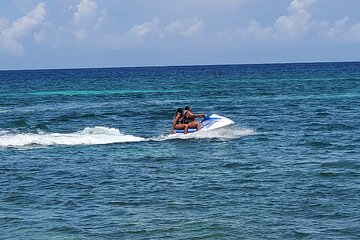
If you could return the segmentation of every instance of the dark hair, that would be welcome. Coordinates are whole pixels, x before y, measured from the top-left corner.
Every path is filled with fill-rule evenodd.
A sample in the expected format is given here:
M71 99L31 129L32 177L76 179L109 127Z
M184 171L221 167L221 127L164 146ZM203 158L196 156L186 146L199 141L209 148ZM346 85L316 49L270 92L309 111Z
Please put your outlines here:
M177 113L175 114L180 113L182 116L183 112L182 108L178 108L176 112Z
M188 104L185 108L185 110L190 110L191 109L189 105Z

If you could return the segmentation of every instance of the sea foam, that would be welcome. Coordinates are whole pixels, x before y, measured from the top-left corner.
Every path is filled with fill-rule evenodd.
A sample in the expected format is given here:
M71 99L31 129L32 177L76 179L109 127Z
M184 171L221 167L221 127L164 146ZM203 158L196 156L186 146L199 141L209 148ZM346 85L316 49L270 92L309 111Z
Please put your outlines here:
M42 146L61 145L93 145L119 143L138 142L149 141L164 141L178 139L208 139L231 140L246 136L255 135L256 133L254 130L245 128L227 128L201 132L188 134L169 134L146 138L131 135L123 134L119 129L97 126L92 128L87 127L80 131L72 133L49 133L45 132L31 133L13 133L9 131L1 130L0 133L0 148L15 147Z
M255 135L257 133L253 130L248 128L237 128L233 126L232 127L226 128L222 128L213 130L196 132L197 133L183 134L173 134L163 135L156 137L151 138L150 140L157 141L171 140L178 139L217 139L226 141L227 140L232 140L247 136Z
M107 144L115 143L136 142L143 141L147 140L141 137L137 137L132 135L126 135L122 133L117 129L113 128L101 127L97 126L92 128L87 127L84 130L72 133L47 133L43 132L35 133L10 133L6 131L0 132L0 147L20 147L34 145L44 146L57 145L84 145Z

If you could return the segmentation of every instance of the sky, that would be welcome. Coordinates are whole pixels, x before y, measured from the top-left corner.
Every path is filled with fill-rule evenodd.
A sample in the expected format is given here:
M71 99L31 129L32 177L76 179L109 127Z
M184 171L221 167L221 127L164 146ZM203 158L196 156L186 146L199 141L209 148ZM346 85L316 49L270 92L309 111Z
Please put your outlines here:
M79 68L94 67L151 66L225 64L307 62L358 61L360 50L360 0L354 0L139 0L16 0L1 0L0 5L0 70L15 69Z

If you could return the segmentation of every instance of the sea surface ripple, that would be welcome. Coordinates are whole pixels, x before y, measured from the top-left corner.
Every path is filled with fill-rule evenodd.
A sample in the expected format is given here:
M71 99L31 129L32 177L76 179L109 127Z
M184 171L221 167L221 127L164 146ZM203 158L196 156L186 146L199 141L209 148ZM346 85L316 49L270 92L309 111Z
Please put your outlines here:
M162 67L88 69L9 71L0 71L0 239L360 239L360 117L360 62L346 63L324 63ZM214 113L231 118L236 124L230 128L208 133L176 137L169 135L172 119L177 107L188 105L197 113Z

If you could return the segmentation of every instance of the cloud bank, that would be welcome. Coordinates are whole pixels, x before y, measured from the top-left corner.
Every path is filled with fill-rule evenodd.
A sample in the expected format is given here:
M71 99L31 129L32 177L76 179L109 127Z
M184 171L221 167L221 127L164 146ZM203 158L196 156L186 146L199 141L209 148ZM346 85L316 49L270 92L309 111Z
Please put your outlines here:
M73 18L76 25L80 25L83 21L84 22L94 16L97 8L97 4L95 0L81 0L76 7L76 9L73 15Z
M288 5L275 5L284 7L282 12L274 6L271 11L278 11L283 13L262 19L260 15L248 13L249 9L256 12L262 9L266 12L265 8L270 8L274 3L267 3L256 0L178 0L130 1L73 0L71 4L67 1L54 0L46 3L40 2L22 16L14 20L0 16L0 53L4 56L23 58L40 49L44 52L50 52L64 56L96 51L135 51L139 52L143 49L165 53L171 49L172 54L177 54L181 55L183 50L190 52L195 51L203 54L207 60L206 53L237 52L241 53L259 49L281 48L286 45L289 49L295 49L299 46L309 46L323 44L341 46L354 45L360 43L360 22L356 22L349 16L342 16L336 20L319 19L315 11L322 4L327 4L317 0L289 0Z
M19 56L24 55L24 45L20 42L20 38L28 35L43 23L45 18L46 12L44 3L38 3L36 7L29 12L24 16L9 24L5 18L0 19L0 41L3 47L10 55Z
M245 28L240 28L234 31L233 36L235 38L239 37L248 40L252 40L281 41L292 41L303 40L304 38L311 39L316 37L325 41L331 40L344 41L356 41L360 40L359 35L360 23L350 24L347 16L338 21L337 20L332 27L330 22L324 20L320 21L313 19L310 9L317 1L315 0L292 0L287 9L289 14L285 16L280 16L274 21L273 25L266 27L262 27L260 23L255 20L250 21L249 25Z

